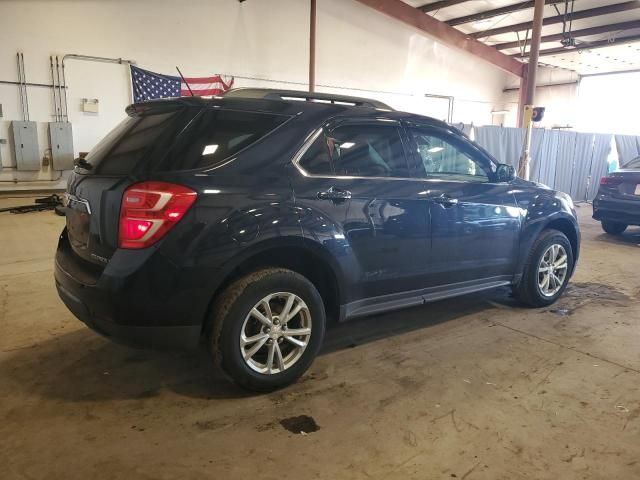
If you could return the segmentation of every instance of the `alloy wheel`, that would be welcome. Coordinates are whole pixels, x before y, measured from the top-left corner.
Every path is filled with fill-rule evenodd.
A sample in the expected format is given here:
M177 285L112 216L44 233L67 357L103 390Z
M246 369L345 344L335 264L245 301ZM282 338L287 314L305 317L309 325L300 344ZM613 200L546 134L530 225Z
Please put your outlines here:
M538 268L538 285L543 296L550 297L554 296L562 288L568 273L568 257L564 246L557 244L553 244L547 248L541 258Z
M241 329L240 342L241 353L244 360L251 369L261 374L275 374L283 372L298 362L308 345L311 337L312 325L312 319L308 306L301 298L291 292L276 292L268 295L261 299L250 311L246 317Z

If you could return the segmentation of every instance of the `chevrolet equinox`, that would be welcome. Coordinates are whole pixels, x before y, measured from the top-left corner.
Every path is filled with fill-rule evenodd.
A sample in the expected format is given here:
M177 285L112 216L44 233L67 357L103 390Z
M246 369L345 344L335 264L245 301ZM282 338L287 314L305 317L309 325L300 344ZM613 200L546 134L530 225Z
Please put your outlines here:
M266 392L292 383L307 370L320 349L328 320L340 321L507 285L522 303L536 308L554 303L566 288L579 254L580 234L570 196L516 177L512 166L497 163L486 151L457 129L428 117L396 111L377 101L353 97L260 89L238 89L210 99L194 97L146 102L128 106L126 119L77 162L65 196L66 226L60 235L55 264L55 281L60 297L73 314L98 333L129 343L166 346L194 347L204 340L225 372L244 388Z

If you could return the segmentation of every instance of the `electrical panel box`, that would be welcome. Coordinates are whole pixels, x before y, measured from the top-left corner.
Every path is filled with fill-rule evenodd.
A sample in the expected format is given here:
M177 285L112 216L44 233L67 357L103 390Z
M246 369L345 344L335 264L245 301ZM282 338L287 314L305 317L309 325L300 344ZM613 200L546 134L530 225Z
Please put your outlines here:
M72 132L72 124L68 122L49 122L49 136L51 149L52 167L55 170L70 170L74 168L74 156Z
M88 113L98 113L99 111L99 99L93 98L95 99L91 99L83 98L82 101L82 111Z
M41 162L39 152L36 123L32 121L11 121L10 132L17 171L39 171L41 168Z

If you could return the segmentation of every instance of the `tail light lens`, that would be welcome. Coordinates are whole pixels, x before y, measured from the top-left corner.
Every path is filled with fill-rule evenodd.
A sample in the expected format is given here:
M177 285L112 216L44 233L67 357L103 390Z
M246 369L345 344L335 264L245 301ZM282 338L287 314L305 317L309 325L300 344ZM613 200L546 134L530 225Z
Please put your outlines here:
M118 241L119 248L132 249L145 248L157 242L182 218L194 202L197 196L196 192L186 187L166 182L150 181L132 185L125 192L123 196L120 213Z
M618 186L623 183L623 178L619 177L607 176L603 177L601 177L600 181L600 185L603 186L613 187Z

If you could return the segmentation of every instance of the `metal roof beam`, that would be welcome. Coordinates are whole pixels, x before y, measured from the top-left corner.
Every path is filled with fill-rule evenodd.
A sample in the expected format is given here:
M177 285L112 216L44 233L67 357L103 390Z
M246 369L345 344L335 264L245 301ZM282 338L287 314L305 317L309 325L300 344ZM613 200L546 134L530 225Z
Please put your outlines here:
M576 47L570 48L561 47L542 50L539 53L540 56L545 56L569 53L576 51L597 49L611 46L622 45L635 42L640 41L640 35L635 35L631 36L618 38L614 42L608 39L591 42L587 42L577 45ZM510 55L515 58L523 58L521 53ZM529 53L525 52L524 57L528 57Z
M447 25L454 26L477 21L484 20L524 10L533 8L535 3L534 1L526 1L515 4L502 7L457 18L446 21ZM565 0L546 0L544 5L552 5L560 3L564 3Z
M442 0L416 7L420 10L426 13L427 12L438 10L452 6L469 1L470 0Z
M636 20L632 21L599 26L574 31L563 34L561 33L543 36L541 39L541 43L545 43L563 40L567 34L572 38L576 38L600 34L604 33L622 31L634 29L640 29L640 20ZM519 47L521 46L521 42L515 41L493 45L496 49L501 50Z
M435 38L446 45L458 48L474 55L512 74L522 77L524 73L524 64L486 44L470 38L465 34L446 24L399 0L356 0L359 2L404 23L420 30L426 34Z
M640 8L640 0L635 0L626 2L573 12L573 15L567 17L567 19L577 20L631 10ZM529 30L532 26L532 22L524 22L518 24L510 25L487 30L470 34L471 38L477 39L505 33L515 32ZM543 26L562 23L564 20L564 15L559 15L543 19Z

